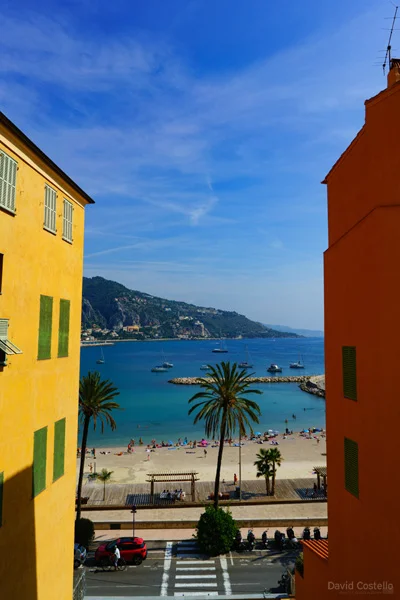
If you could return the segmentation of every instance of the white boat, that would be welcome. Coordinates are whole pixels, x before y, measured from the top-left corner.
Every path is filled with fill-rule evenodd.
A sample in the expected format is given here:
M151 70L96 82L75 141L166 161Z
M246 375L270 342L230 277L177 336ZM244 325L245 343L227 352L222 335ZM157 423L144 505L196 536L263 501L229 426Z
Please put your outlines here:
M301 355L299 355L299 360L296 362L290 363L289 367L293 369L304 369L305 367L301 360Z
M209 366L205 364L203 364L202 366L201 364L200 370L201 370L205 371L210 370L210 366Z
M273 373L282 372L282 368L277 365L278 364L271 363L271 364L267 369L267 371Z
M227 353L228 351L226 347L224 341L223 343L222 339L218 346L213 349L212 350L213 353Z
M168 368L163 366L164 365L160 365L153 367L151 370L151 372L167 372L168 370Z
M162 361L161 366L167 369L169 369L174 367L173 363L166 361L164 352L162 349Z
M103 350L101 347L101 358L96 361L96 364L105 364L104 353L103 354Z
M246 361L241 362L238 366L243 369L248 369L253 368L253 363L252 365L249 361L249 356L248 347L246 344L245 348L246 354Z

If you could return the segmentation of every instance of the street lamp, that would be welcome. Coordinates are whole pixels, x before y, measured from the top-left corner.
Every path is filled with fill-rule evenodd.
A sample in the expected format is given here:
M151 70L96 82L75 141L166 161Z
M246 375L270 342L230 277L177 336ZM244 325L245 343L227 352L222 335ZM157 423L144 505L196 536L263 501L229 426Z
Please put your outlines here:
M135 536L135 515L137 511L136 506L137 505L133 505L131 512L132 514L132 521L133 535L133 539Z

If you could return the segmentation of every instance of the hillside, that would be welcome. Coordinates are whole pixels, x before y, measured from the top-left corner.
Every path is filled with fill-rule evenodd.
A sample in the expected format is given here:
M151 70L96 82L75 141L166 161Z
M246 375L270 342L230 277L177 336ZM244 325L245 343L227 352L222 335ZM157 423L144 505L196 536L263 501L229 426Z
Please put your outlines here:
M83 277L82 321L83 337L93 336L99 338L112 336L122 338L150 339L157 338L215 338L224 337L228 338L243 337L298 337L296 334L276 331L261 324L250 320L244 316L232 311L224 311L213 308L201 307L183 302L167 300L129 289L119 283L99 277L87 278Z
M265 324L266 328L271 328L279 331L297 334L304 337L324 337L324 331L320 330L314 330L304 329L292 328L288 326L284 325Z

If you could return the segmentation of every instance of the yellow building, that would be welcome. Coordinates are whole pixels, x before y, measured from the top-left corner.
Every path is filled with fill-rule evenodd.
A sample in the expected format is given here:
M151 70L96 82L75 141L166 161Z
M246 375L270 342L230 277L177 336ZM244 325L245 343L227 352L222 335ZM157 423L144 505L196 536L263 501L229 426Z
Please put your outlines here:
M72 593L78 394L84 223L84 207L94 201L0 112L0 557L0 598L55 600L71 599Z

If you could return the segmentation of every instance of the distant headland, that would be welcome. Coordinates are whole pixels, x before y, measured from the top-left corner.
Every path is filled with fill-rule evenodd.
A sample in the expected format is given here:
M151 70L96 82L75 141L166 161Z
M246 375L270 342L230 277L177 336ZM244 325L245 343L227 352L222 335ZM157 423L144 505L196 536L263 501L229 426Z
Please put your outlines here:
M188 340L195 339L218 339L263 338L302 338L297 333L279 331L252 320L234 311L226 311L210 307L202 307L184 302L168 300L137 291L129 289L119 283L99 277L88 278L83 277L82 323L82 331L81 338L83 342L100 342L104 341L176 339Z

